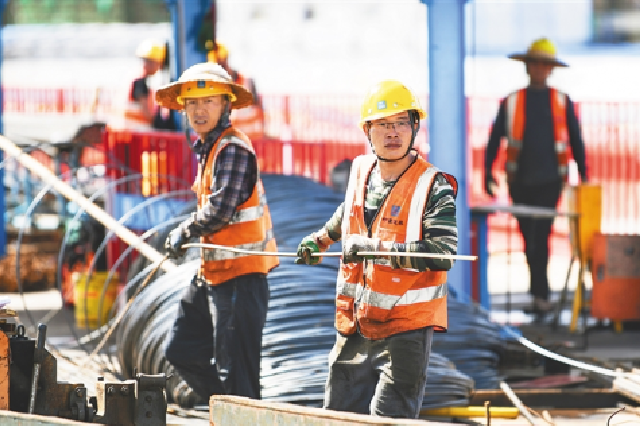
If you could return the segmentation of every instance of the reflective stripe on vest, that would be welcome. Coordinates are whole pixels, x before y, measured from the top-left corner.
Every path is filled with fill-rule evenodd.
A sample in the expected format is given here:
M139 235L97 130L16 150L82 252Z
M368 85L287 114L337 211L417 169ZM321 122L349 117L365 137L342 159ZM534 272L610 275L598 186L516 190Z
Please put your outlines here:
M526 124L526 89L522 89L509 95L506 101L506 132L508 141L506 151L507 157L505 165L505 169L507 173L508 180L512 181L516 178L520 153L522 149L524 131ZM568 177L568 164L569 160L568 151L568 135L566 119L566 95L554 88L550 88L551 111L553 118L554 140L554 148L558 162L558 171L561 179L566 180Z
M217 244L246 250L269 251L278 252L273 233L271 219L258 169L256 184L249 199L239 206L228 224L212 234L201 237L201 241L206 244ZM260 256L223 250L203 250L202 251L200 274L210 285L216 285L241 275L252 273L266 273L279 265L278 256ZM253 147L249 139L241 132L232 127L224 131L213 147L205 166L199 165L197 177L193 187L197 195L199 210L207 203L210 196L215 164L218 155L225 146L232 143L242 147L255 155Z
M342 264L337 283L336 318L336 327L341 334L353 334L358 323L362 334L369 339L378 339L402 332L433 325L438 330L446 329L447 322L446 309L446 271L419 271L404 268L392 269L388 259L377 259L364 263ZM422 219L427 199L437 173L441 172L421 158L417 158L398 180L381 206L371 228L372 236L387 241L405 243L422 240ZM354 160L345 197L345 213L342 224L342 240L353 234L369 235L364 220L364 206L367 181L376 162L375 155L359 156Z
M338 285L338 294L358 300L367 301L370 305L384 309L391 309L395 306L409 305L417 303L421 303L444 297L449 293L446 284L412 290L409 290L399 298L397 297L375 292L358 284L351 284L342 280Z
M253 256L252 254L246 253L241 253L224 250L203 250L203 256L206 261L219 261L244 257ZM236 245L234 248L253 251L267 251L270 242L274 237L272 230L268 230L266 240L261 242Z

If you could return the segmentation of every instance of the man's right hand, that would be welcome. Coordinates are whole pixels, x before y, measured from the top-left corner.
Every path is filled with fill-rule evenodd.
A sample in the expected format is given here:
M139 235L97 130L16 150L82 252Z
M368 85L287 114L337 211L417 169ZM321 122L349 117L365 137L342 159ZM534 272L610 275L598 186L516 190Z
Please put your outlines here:
M491 197L495 197L495 188L497 187L497 183L493 176L490 172L485 172L484 189L487 194Z
M300 264L315 265L321 262L321 257L317 256L312 256L311 253L319 253L320 249L318 245L315 241L314 233L303 238L298 247L297 254L294 264Z
M186 249L181 246L189 242L189 238L184 231L179 225L178 227L172 230L167 237L165 243L165 250L170 259L177 259L181 257L186 253Z

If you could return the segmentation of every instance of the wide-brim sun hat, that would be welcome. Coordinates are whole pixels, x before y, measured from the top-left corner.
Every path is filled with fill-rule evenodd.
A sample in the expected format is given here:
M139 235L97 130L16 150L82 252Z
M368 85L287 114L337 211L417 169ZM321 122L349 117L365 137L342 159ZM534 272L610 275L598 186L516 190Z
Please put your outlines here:
M183 86L186 83L196 83L198 89L198 93L195 97L211 96L229 92L232 99L231 105L233 109L240 109L254 104L253 94L241 85L234 83L230 75L219 64L207 62L194 65L184 71L181 77L176 81L163 86L156 91L155 99L158 104L163 107L176 110L183 110L184 106L180 99L183 97ZM189 84L185 86L190 88L194 84ZM210 95L205 91L210 89Z
M549 63L557 67L568 67L567 63L560 61L557 57L557 53L555 45L547 38L541 38L532 42L531 44L525 53L516 53L508 55L508 58L515 60L524 62L535 61Z

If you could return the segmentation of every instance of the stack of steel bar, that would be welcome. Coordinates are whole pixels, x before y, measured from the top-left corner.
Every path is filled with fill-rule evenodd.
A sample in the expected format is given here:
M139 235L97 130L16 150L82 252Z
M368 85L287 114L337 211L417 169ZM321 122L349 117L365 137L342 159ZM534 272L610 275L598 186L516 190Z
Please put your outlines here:
M339 264L337 258L326 258L318 266L294 265L292 258L281 258L281 265L269 275L271 297L263 341L262 366L262 395L264 399L313 406L321 405L328 368L328 354L335 340L334 312L335 283ZM173 372L174 376L167 385L169 397L180 379L163 358L166 339L176 315L180 294L197 270L197 251L192 251L178 269L154 280L139 295L123 318L117 333L117 350L123 376L130 377L136 368L148 374ZM342 195L304 178L289 176L264 176L263 179L280 251L294 251L302 237L320 228L331 216L342 200ZM466 405L473 387L473 379L456 369L453 363L440 354L433 353L430 363L423 407ZM129 295L151 270L147 268L130 272L137 277L128 284ZM470 335L460 344L458 350L469 351ZM473 321L457 318L461 311L452 316L453 325ZM446 347L454 354L455 350L450 344ZM337 243L331 250L341 249ZM440 340L442 335L436 335L434 341ZM487 327L492 333L494 327Z

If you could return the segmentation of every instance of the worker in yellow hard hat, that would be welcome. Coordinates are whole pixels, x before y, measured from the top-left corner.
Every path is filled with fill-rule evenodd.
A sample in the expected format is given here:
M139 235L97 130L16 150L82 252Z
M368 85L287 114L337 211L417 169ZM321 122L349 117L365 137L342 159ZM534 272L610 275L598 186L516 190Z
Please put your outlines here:
M231 248L277 251L255 151L249 138L233 126L229 118L232 110L252 105L252 95L243 87L233 82L228 73L218 64L207 62L189 67L177 81L164 86L157 91L156 100L161 106L185 112L190 125L199 137L193 147L199 163L198 172L193 186L197 199L197 211L171 231L165 242L165 248L170 257L180 259L185 251L183 245L193 238L199 238L202 243L227 246ZM260 361L262 333L266 318L269 295L267 273L280 264L276 256L253 256L233 251L202 250L200 268L182 299L180 309L166 353L167 358L185 380L185 385L177 388L173 399L182 405L192 405L197 399L182 396L189 390L205 403L211 394L231 394L260 399Z
M310 254L325 251L333 243L342 240L342 259L338 275L335 324L337 329L336 342L329 356L329 372L325 389L324 408L396 418L417 418L422 405L433 333L447 330L447 271L454 265L451 259L405 256L411 253L427 253L448 255L457 254L456 196L458 183L453 176L441 171L419 156L413 145L421 121L427 116L413 92L399 81L387 80L375 85L366 96L361 108L360 125L372 148L374 154L359 156L353 162L344 201L322 229L304 238L299 244L296 263L317 264L320 259ZM384 252L379 256L361 256L358 252Z
M168 109L158 108L154 100L154 94L148 80L166 66L166 44L152 39L145 39L136 50L136 54L143 62L143 69L142 76L133 80L129 93L128 101L125 111L125 129L143 131L156 130L176 130L178 125Z
M493 165L503 138L507 138L505 171L508 193L513 203L540 207L557 208L563 186L567 180L571 153L576 163L582 181L587 182L587 172L583 139L573 103L568 95L548 85L548 79L555 67L567 67L566 63L558 59L555 45L548 38L540 38L531 43L526 52L509 55L511 59L523 62L529 78L529 85L512 93L503 99L491 131L486 151L484 188L489 196L494 197L497 184L493 174ZM537 320L541 320L553 307L549 301L549 283L547 273L549 252L548 245L553 219L524 216L516 217L524 241L526 257L530 272L530 292L532 296L532 306L526 311L535 314Z
M207 60L218 64L227 71L235 83L243 86L252 93L254 99L254 103L259 103L259 99L256 87L255 82L252 78L248 78L238 71L232 68L229 63L229 51L225 44L219 43L214 43L208 40L205 46L208 51L207 56Z

